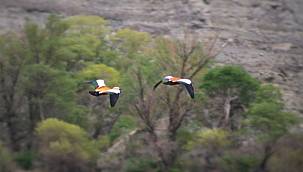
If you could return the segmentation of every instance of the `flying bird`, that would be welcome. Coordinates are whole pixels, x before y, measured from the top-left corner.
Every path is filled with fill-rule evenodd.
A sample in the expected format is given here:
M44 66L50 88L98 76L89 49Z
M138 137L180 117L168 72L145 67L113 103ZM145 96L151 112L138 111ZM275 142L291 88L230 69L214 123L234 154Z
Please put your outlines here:
M95 90L93 91L89 91L90 94L94 96L107 95L109 95L110 99L110 103L111 107L114 107L118 99L121 92L119 87L115 87L111 88L105 85L105 84L104 80L98 79L99 80L94 80L86 82L87 83L93 84L95 86Z
M186 89L192 99L194 98L194 88L193 88L191 80L187 79L178 78L178 77L169 76L165 76L164 78L154 85L153 89L155 90L158 86L162 83L166 85L180 85L180 84L184 86L185 86Z

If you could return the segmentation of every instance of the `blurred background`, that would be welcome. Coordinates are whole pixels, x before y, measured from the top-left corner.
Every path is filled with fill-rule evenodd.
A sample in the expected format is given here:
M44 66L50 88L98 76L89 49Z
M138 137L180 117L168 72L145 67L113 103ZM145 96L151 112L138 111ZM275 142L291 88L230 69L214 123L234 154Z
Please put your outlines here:
M127 171L131 172L148 171L194 172L198 171L221 172L240 171L267 172L301 171L303 167L303 127L302 123L303 111L303 0L297 0L42 0L0 0L0 172L26 171L37 172ZM87 93L95 88L84 82L96 79L104 79L106 84L111 87L118 86L123 89L115 108L110 108L108 96L93 97ZM195 97L193 101L180 86L169 87L161 84L155 92L151 87L166 75L170 75L192 79L195 90Z

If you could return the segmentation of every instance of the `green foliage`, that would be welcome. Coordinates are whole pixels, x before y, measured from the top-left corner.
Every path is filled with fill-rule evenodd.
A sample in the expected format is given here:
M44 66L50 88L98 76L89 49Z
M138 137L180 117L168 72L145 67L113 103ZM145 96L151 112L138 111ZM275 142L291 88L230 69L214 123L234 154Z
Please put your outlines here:
M252 155L239 155L227 154L223 156L221 160L221 165L224 170L224 171L241 172L253 172L258 164L259 163L259 159L256 157Z
M116 34L111 37L111 39L115 45L119 47L119 49L124 53L128 53L126 54L128 58L132 58L131 56L135 54L135 53L139 53L139 51L142 51L151 40L151 36L147 33L143 32L140 32L128 29L120 29L122 30L118 30Z
M289 128L290 127L298 122L296 116L292 113L281 111L283 110L281 106L274 103L270 103L264 102L263 103L259 103L253 104L250 108L248 113L249 117L249 122L253 128L260 132L260 135L262 139L270 139L277 138L281 136L287 132Z
M27 58L27 62L32 63L36 63L36 64L40 63L47 64L53 67L58 68L62 68L66 67L66 60L64 56L59 53L62 45L62 39L64 34L68 27L65 23L63 23L59 17L54 15L50 15L46 24L44 28L35 23L28 21L25 26L24 30L26 37L26 46L29 51Z
M192 132L186 129L180 129L177 134L177 139L178 143L182 145L187 144L189 140L194 140L195 136L195 133Z
M186 148L190 150L199 146L203 146L205 148L212 149L216 149L221 148L227 146L231 143L228 138L229 134L227 131L220 129L204 129L206 130L202 130L195 133L195 135L192 140L191 140L187 143Z
M28 51L22 46L24 46L22 41L20 40L16 34L8 34L6 35L1 35L0 38L0 63L2 66L0 75L1 77L5 77L8 79L10 78L11 80L16 79L13 77L17 77L18 72L22 69L23 66L26 59L27 58L25 58L28 53Z
M282 96L281 92L279 88L271 84L262 84L258 90L257 90L256 94L256 98L255 103L259 103L263 102L279 104L282 106Z
M202 83L201 88L205 89L206 93L210 95L214 95L233 96L239 96L241 103L246 104L247 104L252 101L255 96L255 93L259 86L259 82L255 79L246 71L241 67L235 66L224 66L222 67L216 67L208 71L206 75L205 75Z
M69 116L74 114L81 118L85 112L84 108L75 104L75 90L77 89L77 85L76 80L72 78L69 74L63 71L56 69L49 67L51 66L40 64L35 64L33 65L28 65L24 72L25 77L23 82L25 93L28 96L31 103L39 106L39 112L31 112L34 113L40 113L45 117L50 117L55 116L61 118L73 118ZM73 117L74 121L77 120ZM82 124L79 121L78 124Z
M110 136L108 135L103 136L99 137L96 141L95 139L95 144L98 149L102 151L106 150L111 144Z
M117 66L115 66L123 71L128 71L136 69L139 67L140 68L150 67L151 58L148 54L148 50L151 48L148 46L151 42L151 37L148 33L135 31L134 30L126 29L121 29L116 32L116 33L109 37L110 44L113 44L112 47L115 48L119 55L116 60L118 60Z
M12 161L13 159L10 152L1 144L0 145L0 171L3 172L11 172L15 171L13 169L13 161Z
M296 115L292 113L284 111L282 101L281 94L279 88L272 85L262 85L257 92L257 95L255 103L252 103L248 111L248 122L255 130L259 132L260 139L273 139L278 138L287 132L289 128L298 122L298 119Z
M45 39L46 35L42 29L36 24L31 22L27 22L25 26L25 31L28 48L30 49L29 59L33 62L35 63L39 63L43 60L41 56L43 51L43 43Z
M117 85L119 82L120 76L119 72L115 69L106 65L102 64L87 64L87 66L78 73L77 77L81 79L79 80L88 80L99 79L101 78L105 80L107 85Z
M16 154L15 159L15 160L19 166L26 170L32 169L33 165L33 161L35 160L36 156L36 154L32 151L28 150L26 151L20 152Z
M115 140L117 138L123 134L127 133L136 128L137 127L137 123L134 117L127 115L122 115L115 124L112 129L109 135L110 140L111 142Z
M126 163L125 171L128 172L158 172L160 170L158 164L153 159L141 157L139 158L135 158L129 158Z
M81 167L93 162L98 154L98 150L95 145L93 141L90 140L86 132L78 126L61 121L53 118L50 118L41 122L36 129L40 144L39 149L40 154L47 160L47 163L54 164L58 165L58 169L61 163L65 164L61 167L62 168L68 168L72 169L76 167ZM63 166L65 165L68 167Z
M94 60L94 58L98 57L104 45L104 38L106 33L108 32L107 23L103 18L96 16L73 16L63 20L69 27L67 31L65 36L62 41L64 48L61 49L60 52L62 54L68 55L71 64L76 64L80 60Z

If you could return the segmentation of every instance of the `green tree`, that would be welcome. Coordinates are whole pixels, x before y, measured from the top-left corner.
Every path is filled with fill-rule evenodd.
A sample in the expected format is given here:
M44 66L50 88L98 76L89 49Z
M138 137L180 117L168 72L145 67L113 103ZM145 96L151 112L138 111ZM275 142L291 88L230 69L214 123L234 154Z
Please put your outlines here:
M68 64L65 62L67 62L69 57L65 54L62 54L61 51L64 47L64 38L65 34L69 27L61 18L55 15L50 15L48 18L47 22L44 29L45 34L45 38L43 44L43 51L42 53L45 63L53 67L58 69L62 69L66 68Z
M220 129L201 129L203 130L196 131L192 137L187 143L184 147L188 152L190 156L185 156L184 163L180 163L183 169L189 169L193 171L199 170L207 171L213 169L219 169L219 161L221 157L224 152L232 143L230 139L231 134L227 131ZM194 157L189 162L188 158L190 157ZM182 159L178 160L182 162Z
M281 107L283 107L282 94L279 88L280 87L275 86L272 84L262 84L258 90L257 90L256 94L256 98L254 102L255 103L260 103L264 102L276 104Z
M81 68L81 64L86 61L97 61L102 62L103 58L102 52L105 50L105 37L109 30L107 26L107 22L103 18L96 16L73 16L67 18L62 22L69 26L62 40L62 46L58 53L65 57L68 62L68 69L75 69L73 68L79 69L79 65Z
M68 28L67 24L62 22L61 18L55 15L49 15L47 22L44 27L42 27L35 23L31 21L29 21L25 24L24 31L26 38L26 46L28 47L29 51L27 62L31 64L46 64L56 68L62 68L67 66L63 63L67 61L66 54L61 55L60 51L63 44L63 40L65 32Z
M24 93L21 84L20 86L20 81L22 78L22 71L24 68L28 51L24 47L24 43L17 35L10 33L11 34L4 35L0 37L0 97L0 107L4 109L0 115L1 121L5 123L8 129L8 135L10 143L11 148L16 151L20 149L20 142L23 136L18 132L21 126L22 127L18 111L18 107L20 107L22 103L20 96Z
M216 67L208 71L205 75L202 83L200 87L203 88L208 95L214 97L220 97L220 99L223 99L223 103L222 107L224 116L222 116L219 123L219 127L226 127L231 128L231 123L230 119L233 114L232 113L233 102L239 101L237 102L240 103L240 106L248 106L249 103L253 101L257 90L259 86L259 82L255 79L247 72L243 68L236 66L225 66L221 67Z
M47 65L39 64L32 65L28 65L24 71L24 77L23 86L24 92L28 99L29 108L29 112L30 128L32 134L36 126L36 123L48 117L57 117L62 119L66 119L72 114L84 115L85 110L80 106L76 104L75 98L75 92L77 88L77 84L76 80L71 77L68 73L52 68Z
M93 167L98 151L97 147L94 142L90 140L86 132L78 126L64 122L54 118L49 118L49 119L42 121L38 126L36 130L39 141L39 153L41 154L42 160L46 163L48 170L53 171L86 171Z
M248 114L248 118L247 122L252 130L257 136L263 144L264 150L263 157L258 167L258 171L263 171L267 170L267 165L268 161L274 152L274 146L277 142L279 138L288 133L290 127L293 127L297 122L298 124L298 119L296 115L292 113L284 111L284 105L280 102L282 102L282 98L280 92L278 88L271 85L265 85L261 86L257 92L256 102L251 104L247 113Z
M70 63L69 54L64 53L60 50L64 49L66 33L71 26L70 26L59 17L54 15L50 15L45 26L40 26L32 22L28 22L25 26L24 30L26 38L26 43L25 45L29 50L26 60L26 64L23 73L23 89L26 96L29 109L29 132L28 136L33 137L33 132L37 122L41 120L45 117L54 116L54 115L62 119L63 118L71 122L79 124L83 126L87 124L84 118L85 108L82 107L76 104L75 93L77 85L76 81L71 73L65 71L65 69L69 69Z

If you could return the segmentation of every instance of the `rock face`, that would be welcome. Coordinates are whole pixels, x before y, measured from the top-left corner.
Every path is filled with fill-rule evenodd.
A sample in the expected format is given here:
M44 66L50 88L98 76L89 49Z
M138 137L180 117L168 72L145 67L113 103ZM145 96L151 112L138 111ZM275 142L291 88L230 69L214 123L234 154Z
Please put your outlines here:
M303 114L303 19L303 0L51 0L0 0L0 32L12 29L20 29L26 18L42 23L50 13L59 13L66 16L73 15L99 15L111 21L111 25L115 28L126 27L130 27L138 30L152 33L179 37L183 34L185 30L196 33L197 37L206 40L218 34L218 45L228 42L228 44L222 52L217 57L218 62L228 64L241 64L256 77L266 82L272 82L278 84L284 92L284 98L288 108Z

